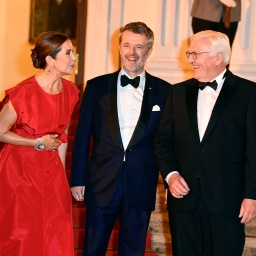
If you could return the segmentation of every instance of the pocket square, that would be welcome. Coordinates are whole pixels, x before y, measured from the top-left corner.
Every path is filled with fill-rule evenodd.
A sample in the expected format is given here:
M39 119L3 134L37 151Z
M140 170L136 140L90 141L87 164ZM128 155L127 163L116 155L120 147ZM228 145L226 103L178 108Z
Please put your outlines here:
M154 105L152 109L152 111L160 111L160 107L158 105Z

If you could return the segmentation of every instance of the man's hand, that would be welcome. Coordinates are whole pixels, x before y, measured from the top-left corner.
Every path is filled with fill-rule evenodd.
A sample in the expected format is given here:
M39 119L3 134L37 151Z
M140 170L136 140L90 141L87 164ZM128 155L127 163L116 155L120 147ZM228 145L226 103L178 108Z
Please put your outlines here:
M183 178L179 174L175 173L171 175L168 181L169 189L174 198L182 198L186 195L187 195L190 189L189 188L187 184Z
M78 201L83 201L84 199L85 186L76 186L71 188L71 192L74 198Z
M239 218L243 218L241 220L241 223L246 224L256 219L256 200L250 199L244 199L241 205L240 211Z
M233 0L219 0L221 3L229 7L236 7L236 2Z

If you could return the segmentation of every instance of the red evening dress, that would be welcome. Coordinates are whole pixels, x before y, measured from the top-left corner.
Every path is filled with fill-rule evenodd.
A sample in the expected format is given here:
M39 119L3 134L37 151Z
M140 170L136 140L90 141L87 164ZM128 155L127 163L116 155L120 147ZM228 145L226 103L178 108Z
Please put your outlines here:
M74 250L72 224L72 211L71 196L63 165L58 154L58 150L54 151L38 151L31 147L11 145L7 143L1 152L0 161L0 256L74 256ZM63 142L67 142L67 136L65 130L68 124L75 104L77 103L79 90L72 82L62 79L63 89L61 93L54 95L46 93L37 83L35 77L30 77L13 88L6 91L6 96L5 101L10 100L13 105L18 117L16 122L12 129L16 133L24 137L35 138L48 134L58 134Z

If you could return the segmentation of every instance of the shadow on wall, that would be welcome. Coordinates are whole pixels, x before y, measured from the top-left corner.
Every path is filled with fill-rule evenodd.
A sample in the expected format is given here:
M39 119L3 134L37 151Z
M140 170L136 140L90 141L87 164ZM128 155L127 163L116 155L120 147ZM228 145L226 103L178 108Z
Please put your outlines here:
M189 78L193 77L191 65L188 62L188 60L185 53L188 51L189 42L189 38L185 38L187 39L182 40L180 44L178 56L177 57L178 67L183 71L184 75L184 80L191 79Z
M110 48L111 58L113 66L113 69L116 70L120 69L122 65L121 63L119 51L119 36L121 27L115 31L114 32L111 37L110 42Z

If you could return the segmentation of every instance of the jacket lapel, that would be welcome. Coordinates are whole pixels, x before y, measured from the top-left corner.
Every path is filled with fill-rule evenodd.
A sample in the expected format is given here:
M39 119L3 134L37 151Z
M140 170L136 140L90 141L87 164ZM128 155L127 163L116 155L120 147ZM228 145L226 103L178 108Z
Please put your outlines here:
M236 83L235 77L229 70L228 72L222 88L215 104L212 113L206 130L202 140L201 143L203 143L211 133L225 111L225 110L229 103L235 92L237 87L235 86L231 86Z
M197 105L198 91L197 80L193 79L190 83L186 85L186 99L187 111L190 122L193 130L198 141L200 141L198 128L197 113Z
M112 137L116 143L120 148L123 148L123 145L120 132L119 120L118 119L117 100L117 82L119 71L118 71L114 73L113 74L110 78L108 86L108 123L111 135L112 135Z
M144 91L142 104L141 109L141 111L138 122L136 126L133 134L128 146L129 147L137 143L143 136L145 131L148 124L152 109L152 104L154 92L154 82L152 76L146 72L146 81Z

